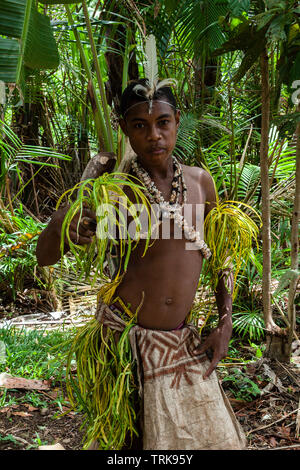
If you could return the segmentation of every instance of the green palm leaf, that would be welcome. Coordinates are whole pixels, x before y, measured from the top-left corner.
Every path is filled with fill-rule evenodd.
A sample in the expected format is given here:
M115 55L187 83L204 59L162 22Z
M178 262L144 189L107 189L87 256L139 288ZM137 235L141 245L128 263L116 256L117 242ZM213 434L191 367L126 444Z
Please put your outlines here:
M189 50L193 50L196 57L199 57L204 54L210 53L221 46L224 42L225 36L219 25L219 17L225 15L228 11L227 2L215 2L205 1L197 2L189 0L184 2L182 6L181 14L179 19L178 32L182 40L183 46ZM194 47L196 43L198 47Z
M259 166L250 164L245 164L240 175L239 185L237 190L238 200L242 201L247 200L250 194L252 194L252 197L257 197L260 189L258 184L260 180L260 170Z
M250 339L258 340L262 338L264 334L264 321L260 311L258 310L251 311L250 309L245 311L241 311L233 313L233 327L237 333L241 335L243 338L248 334Z
M16 40L12 39L0 38L0 80L7 83L16 82L16 76L18 64L20 53L20 45Z
M57 48L50 23L50 19L46 16L38 12L32 0L6 0L2 0L0 4L0 34L7 37L0 39L1 60L0 63L0 79L6 82L20 82L25 67L31 69L52 69L57 67L59 63L59 57Z
M11 129L5 123L0 120L0 157L1 155L0 164L0 190L4 186L6 177L9 172L16 171L19 175L19 170L18 166L20 162L27 163L32 163L45 166L58 166L55 164L48 161L50 160L59 159L66 160L70 160L71 157L66 155L61 154L53 149L42 147L25 145ZM27 186L30 180L26 181Z
M198 119L191 113L182 113L180 118L180 122L174 154L182 159L186 163L195 155L198 145L197 126L198 128L199 123Z

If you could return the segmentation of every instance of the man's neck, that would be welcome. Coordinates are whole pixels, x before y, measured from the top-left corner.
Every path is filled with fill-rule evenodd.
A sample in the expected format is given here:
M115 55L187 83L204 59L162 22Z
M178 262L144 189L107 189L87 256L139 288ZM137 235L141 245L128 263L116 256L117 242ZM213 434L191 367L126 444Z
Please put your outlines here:
M146 162L139 157L138 158L139 162L142 166L148 173L152 180L157 178L162 179L166 179L172 177L174 173L172 155L170 155L166 160L158 162L151 162L149 165L149 162Z

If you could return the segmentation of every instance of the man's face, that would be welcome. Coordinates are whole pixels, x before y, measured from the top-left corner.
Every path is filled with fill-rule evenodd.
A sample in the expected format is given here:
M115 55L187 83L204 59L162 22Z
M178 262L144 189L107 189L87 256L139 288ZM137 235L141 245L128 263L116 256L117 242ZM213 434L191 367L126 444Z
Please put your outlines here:
M123 131L129 138L131 146L142 162L156 165L167 160L172 153L176 143L177 131L179 124L179 119L180 113L178 110L174 113L173 107L167 103L154 100L151 114L149 114L149 106L147 102L142 102L135 105L126 115L125 119L120 120L120 124Z

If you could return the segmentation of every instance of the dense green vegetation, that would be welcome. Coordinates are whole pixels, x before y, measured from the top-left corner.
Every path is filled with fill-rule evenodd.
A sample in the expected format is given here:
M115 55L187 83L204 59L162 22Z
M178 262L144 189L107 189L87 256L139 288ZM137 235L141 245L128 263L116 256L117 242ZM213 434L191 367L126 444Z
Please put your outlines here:
M121 161L127 144L118 127L118 109L121 92L129 80L143 74L143 47L145 36L152 33L156 36L161 77L173 77L177 79L176 95L182 118L175 152L181 161L190 165L204 165L213 175L221 200L235 200L249 205L262 215L263 225L259 238L259 247L254 246L248 262L238 280L239 288L234 307L234 328L235 336L261 342L267 332L278 333L274 325L286 329L288 343L285 356L289 357L299 299L296 290L298 278L299 168L296 164L296 152L299 160L299 124L300 111L297 100L300 94L300 8L296 1L248 0L181 1L161 0L147 2L103 0L64 1L2 0L0 7L0 142L1 159L0 182L0 296L3 302L13 301L29 279L36 289L49 287L47 270L37 268L34 254L37 236L53 211L60 196L77 183L89 159L100 151L113 151ZM271 288L271 280L280 282L278 288Z

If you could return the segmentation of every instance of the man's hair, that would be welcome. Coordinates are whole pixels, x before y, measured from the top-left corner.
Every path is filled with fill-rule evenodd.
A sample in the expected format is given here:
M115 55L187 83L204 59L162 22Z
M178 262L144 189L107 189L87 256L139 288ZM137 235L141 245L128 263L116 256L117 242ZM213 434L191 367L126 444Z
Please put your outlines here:
M147 79L139 79L130 81L128 85L124 91L121 97L120 106L120 114L124 117L128 109L134 104L141 102L147 102L147 99L142 95L136 93L133 89L138 83L144 86L147 84ZM172 105L174 109L174 114L176 111L177 105L175 97L172 90L170 86L162 87L155 92L153 96L153 100L166 100Z

